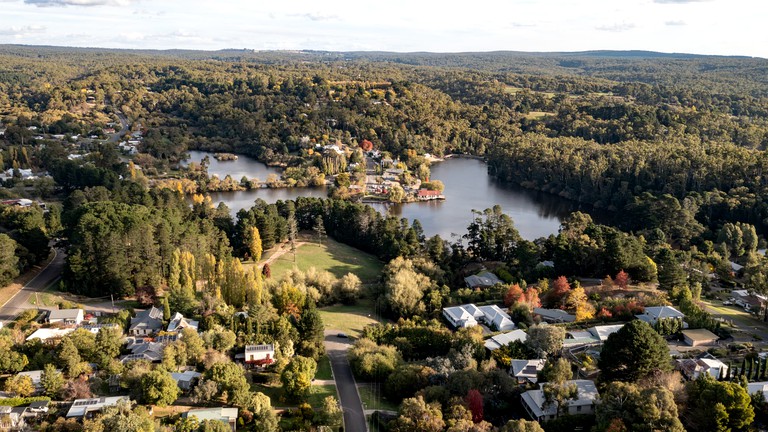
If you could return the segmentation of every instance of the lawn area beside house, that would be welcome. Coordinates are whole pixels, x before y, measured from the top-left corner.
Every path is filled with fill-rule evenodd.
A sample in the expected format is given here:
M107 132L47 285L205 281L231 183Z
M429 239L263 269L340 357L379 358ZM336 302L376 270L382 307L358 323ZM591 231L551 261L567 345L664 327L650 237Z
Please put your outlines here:
M319 312L326 329L345 333L350 337L355 338L359 337L362 330L367 325L381 322L380 318L375 315L372 299L365 298L358 301L357 305L337 305L320 308Z
M321 270L325 270L340 278L349 273L355 274L365 283L375 282L379 277L383 267L383 263L373 256L347 245L338 242L327 237L322 244L307 241L297 247L296 256L296 263L292 252L288 251L276 258L270 265L272 277L278 279L290 270L296 268L305 271L311 267Z
M272 407L297 407L299 404L292 402L281 401L281 397L283 393L282 387L278 386L267 386L258 384L254 384L250 389L254 392L261 392L270 398ZM315 409L322 407L323 400L328 396L332 396L338 399L335 385L313 385L310 389L310 393L307 398L307 402Z

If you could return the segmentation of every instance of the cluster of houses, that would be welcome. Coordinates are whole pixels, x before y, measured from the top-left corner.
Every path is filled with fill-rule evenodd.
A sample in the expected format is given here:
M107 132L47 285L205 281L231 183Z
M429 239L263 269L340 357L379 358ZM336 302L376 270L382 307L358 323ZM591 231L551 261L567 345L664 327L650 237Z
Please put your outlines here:
M131 132L131 136L128 140L120 142L118 145L119 150L125 154L130 155L134 155L139 153L139 148L143 140L143 133L138 125L139 129ZM115 133L113 128L111 133Z

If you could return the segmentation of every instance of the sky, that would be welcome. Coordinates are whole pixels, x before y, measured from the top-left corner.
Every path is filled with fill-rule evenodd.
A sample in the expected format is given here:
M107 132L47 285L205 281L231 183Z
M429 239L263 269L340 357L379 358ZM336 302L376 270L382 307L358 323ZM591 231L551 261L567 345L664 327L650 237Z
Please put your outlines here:
M276 0L0 0L0 44L15 44L150 49L192 49L213 50L229 48L264 50L394 51L401 52L424 51L443 52L490 51L502 50L525 51L643 50L684 53L751 56L768 58L768 31L764 22L768 14L768 0L445 0Z

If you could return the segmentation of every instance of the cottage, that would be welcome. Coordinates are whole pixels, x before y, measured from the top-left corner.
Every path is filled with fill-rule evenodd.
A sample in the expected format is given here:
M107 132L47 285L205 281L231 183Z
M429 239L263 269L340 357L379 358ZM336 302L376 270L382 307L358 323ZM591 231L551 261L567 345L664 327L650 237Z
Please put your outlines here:
M192 370L179 373L171 373L172 378L175 380L180 390L187 391L191 389L195 381L199 379L202 375L198 372Z
M106 397L82 399L76 399L73 403L66 415L67 419L72 417L79 418L87 417L96 412L100 411L104 408L117 405L121 401L131 402L129 396L116 396L114 397Z
M247 365L256 366L266 366L272 364L275 358L274 344L261 344L259 345L247 345L245 348L244 358Z
M723 377L728 373L728 366L707 352L697 358L689 359L679 359L676 363L676 367L688 380L695 380L702 374L707 373L716 379Z
M512 343L518 341L525 342L527 339L527 335L524 331L520 330L513 330L515 331L508 332L493 336L485 341L484 345L488 350L493 351L499 349Z
M420 201L424 201L444 199L444 195L439 191L436 190L420 189L417 192L417 199Z
M199 326L199 322L197 321L185 318L180 312L176 312L169 322L167 329L168 332L181 332L185 328L191 328L197 332Z
M84 311L81 309L61 309L57 310L52 310L49 312L48 321L50 324L61 323L67 325L78 325L82 323L84 319Z
M491 287L497 284L504 283L496 275L486 270L474 275L469 276L464 279L468 287L472 289L485 288Z
M232 431L236 432L236 422L238 415L238 408L218 407L216 408L212 408L192 409L181 415L185 418L194 417L201 421L208 420L221 421L229 425Z
M637 318L646 322L653 326L661 319L678 319L682 321L684 318L684 314L675 308L670 306L662 306L658 307L647 307L642 315L636 315ZM682 326L687 327L685 323Z
M694 329L692 330L683 330L682 334L684 338L684 342L688 345L694 347L702 345L710 345L715 343L719 338L717 335L705 329Z
M131 354L122 356L119 360L123 363L135 360L147 360L151 362L160 362L163 356L164 344L159 342L137 341L128 341L127 349L131 351Z
M574 384L577 389L577 398L566 401L567 407L564 412L571 415L580 414L593 414L595 410L595 406L598 401L599 395L594 382L587 380L571 380L564 383L567 384ZM539 389L527 391L521 395L523 406L532 419L540 421L552 420L558 417L558 408L555 403L546 403L543 388L543 384L541 384Z
M544 322L551 323L559 323L574 322L576 319L576 317L562 310L558 309L533 308L533 314L539 316Z
M162 329L163 325L162 320L163 314L162 310L153 306L152 308L138 312L135 317L131 319L131 323L129 329L129 334L135 336L150 335Z
M455 328L465 328L474 326L481 322L490 328L495 331L508 331L516 328L509 315L496 305L477 306L473 304L444 308L443 315Z
M537 373L542 370L545 364L546 360L543 359L527 360L512 359L509 372L512 377L516 379L519 384L525 384L529 383L533 384L537 383Z

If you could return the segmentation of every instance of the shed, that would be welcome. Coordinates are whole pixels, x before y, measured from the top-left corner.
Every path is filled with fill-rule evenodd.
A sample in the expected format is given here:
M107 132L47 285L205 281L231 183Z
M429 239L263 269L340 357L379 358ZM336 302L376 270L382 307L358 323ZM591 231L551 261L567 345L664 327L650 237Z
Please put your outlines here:
M684 338L684 342L690 346L694 346L707 345L715 343L719 338L718 336L708 330L704 329L694 329L692 330L683 330L682 333Z

